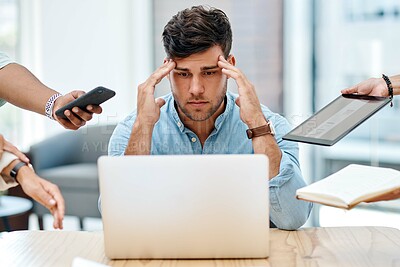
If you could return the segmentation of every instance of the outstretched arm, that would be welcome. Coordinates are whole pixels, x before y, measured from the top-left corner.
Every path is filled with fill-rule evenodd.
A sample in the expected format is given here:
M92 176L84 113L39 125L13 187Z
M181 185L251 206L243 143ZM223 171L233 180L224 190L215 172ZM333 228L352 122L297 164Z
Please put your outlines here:
M27 165L20 168L18 172L16 177L16 181L20 184L24 192L38 202L44 206L50 211L54 218L53 227L56 229L63 229L63 223L64 213L65 209L64 200L60 191L57 186L37 176L35 172ZM17 159L12 161L9 165L2 170L0 170L2 179L7 180L14 180L14 178L10 176L10 171L21 161Z
M397 189L393 191L385 194L378 197L376 197L365 202L369 202L369 203L373 202L386 201L400 199L400 189Z
M50 97L57 93L56 91L46 86L42 83L27 69L21 65L15 63L11 63L0 69L0 98L5 100L10 103L21 108L45 115L45 106ZM74 91L58 98L55 102L53 108L53 118L57 120L64 128L75 130L84 125L86 121L91 120L93 112L97 114L101 113L101 107L88 105L89 112L83 111L75 106L72 111L66 111L68 120L59 118L54 115L54 112L59 108L77 98L86 92L80 91Z
M356 93L361 95L382 96L386 97L389 96L389 93L387 85L383 78L371 78L358 84L348 88L341 90L341 94L352 94ZM393 95L400 95L400 75L398 75L389 77L393 87Z

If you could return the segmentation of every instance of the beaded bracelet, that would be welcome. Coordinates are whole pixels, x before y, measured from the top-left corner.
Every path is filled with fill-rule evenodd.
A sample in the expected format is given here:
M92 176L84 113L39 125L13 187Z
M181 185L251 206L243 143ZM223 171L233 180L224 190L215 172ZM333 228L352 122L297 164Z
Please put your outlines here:
M388 88L388 93L391 100L393 99L393 87L391 82L388 77L384 74L382 74L382 77L386 83ZM391 105L389 106L393 107L393 101L391 101Z
M45 115L49 118L53 120L54 120L52 113L53 113L53 107L55 102L58 98L62 96L61 94L57 93L55 93L49 98L45 106Z

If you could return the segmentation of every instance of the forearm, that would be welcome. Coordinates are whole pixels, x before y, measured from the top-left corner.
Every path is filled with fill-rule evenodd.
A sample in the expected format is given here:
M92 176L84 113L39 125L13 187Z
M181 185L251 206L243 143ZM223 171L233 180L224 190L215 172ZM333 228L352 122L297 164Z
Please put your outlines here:
M302 177L302 175L298 165L291 161L289 155L283 153L282 158L282 164L279 175L270 181L270 219L279 229L294 230L302 226L307 220L312 208L312 203L307 202L296 199L296 190L306 185Z
M269 160L269 179L271 179L277 175L279 174L280 164L282 156L282 152L277 144L275 139L273 135L268 134L262 136L256 137L252 139L254 153L257 154L266 154Z
M1 171L1 176L5 179L14 181L14 178L10 176L10 173L13 168L20 162L22 162L18 159L15 159ZM22 171L26 172L26 171L30 172L34 172L33 171L30 167L26 166L21 167L20 171L22 174ZM23 179L21 174L20 176L18 171L18 174L16 178L15 179L20 185Z
M270 134L260 136L252 138L252 142L253 148L255 154L263 154L267 155L269 162L269 180L279 174L280 165L282 153L278 145L274 136ZM247 124L249 128L255 128L267 124L267 120L262 112L259 116L254 116L254 120L248 122Z
M143 123L138 119L137 118L132 128L132 131L129 139L128 144L125 150L125 155L150 155L151 149L151 144L152 136L154 125Z
M396 95L400 95L400 75L397 75L389 77L390 80L392 84L393 88L393 94Z
M21 108L25 109L44 115L45 111L45 104L50 97L57 92L49 88L43 84L26 68L16 63L13 63L6 66L0 70L0 98L5 100L10 103Z

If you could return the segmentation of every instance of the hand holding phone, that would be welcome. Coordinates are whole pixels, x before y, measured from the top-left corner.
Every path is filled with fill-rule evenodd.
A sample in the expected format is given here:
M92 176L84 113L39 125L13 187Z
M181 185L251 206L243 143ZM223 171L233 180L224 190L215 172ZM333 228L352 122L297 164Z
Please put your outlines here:
M65 116L64 112L67 110L72 110L73 107L77 107L81 109L82 110L87 112L86 107L89 105L99 105L107 100L111 98L116 94L114 91L101 86L99 86L83 95L59 109L55 112L56 116L63 119L69 119Z

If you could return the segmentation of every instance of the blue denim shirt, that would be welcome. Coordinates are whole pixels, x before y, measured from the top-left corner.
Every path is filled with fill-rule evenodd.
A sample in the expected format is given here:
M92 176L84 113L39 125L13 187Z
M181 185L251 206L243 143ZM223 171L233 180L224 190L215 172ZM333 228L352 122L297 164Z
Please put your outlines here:
M253 154L252 141L248 139L246 133L247 125L240 119L239 108L234 102L237 95L227 91L226 109L216 120L214 129L205 142L203 148L196 134L184 126L175 108L172 93L164 96L166 103L161 109L159 121L155 125L152 136L151 155L178 154ZM275 128L276 133L275 137L282 152L282 156L279 174L269 181L270 195L270 221L279 228L290 230L300 228L306 221L312 208L312 204L295 199L295 193L297 189L306 186L299 167L297 143L282 140L282 136L290 130L289 124L285 118L273 112L263 105L262 110L266 118L271 121ZM124 154L136 116L136 110L117 125L110 140L108 152L110 156L120 156Z

